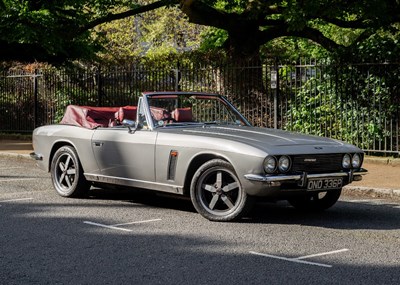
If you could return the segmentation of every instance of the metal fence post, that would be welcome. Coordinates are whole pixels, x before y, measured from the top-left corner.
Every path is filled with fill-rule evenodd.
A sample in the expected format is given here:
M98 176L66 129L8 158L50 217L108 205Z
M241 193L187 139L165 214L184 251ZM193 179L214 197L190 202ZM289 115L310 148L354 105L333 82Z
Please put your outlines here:
M97 85L98 89L97 90L98 102L98 106L102 106L102 83L101 72L101 68L99 65L99 68L97 70L97 75L96 73L97 81Z
M38 125L38 69L35 69L33 77L34 78L33 83L34 104L34 112L33 116L34 118L33 123L34 130Z
M175 74L174 73L175 79L175 91L181 91L180 81L181 77L180 64L178 61L177 66L178 67L174 70Z
M272 71L271 69L271 89L273 90L274 102L273 106L274 110L274 128L277 129L278 127L278 105L279 85L279 69L278 64L276 58L275 61Z

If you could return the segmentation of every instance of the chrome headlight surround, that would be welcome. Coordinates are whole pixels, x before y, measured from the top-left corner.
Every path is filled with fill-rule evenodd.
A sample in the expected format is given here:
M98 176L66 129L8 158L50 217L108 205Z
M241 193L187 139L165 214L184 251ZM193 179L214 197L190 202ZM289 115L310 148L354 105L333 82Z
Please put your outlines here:
M264 170L266 173L271 174L275 172L277 168L277 161L276 157L272 156L267 156L264 160L263 164Z
M290 157L284 155L280 157L278 163L278 168L280 172L284 173L288 172L291 166L291 162Z
M351 163L352 167L357 169L361 167L362 159L360 154L359 153L355 153L352 158Z
M352 162L352 158L350 154L346 154L343 156L342 163L342 167L346 169L350 169L351 167Z

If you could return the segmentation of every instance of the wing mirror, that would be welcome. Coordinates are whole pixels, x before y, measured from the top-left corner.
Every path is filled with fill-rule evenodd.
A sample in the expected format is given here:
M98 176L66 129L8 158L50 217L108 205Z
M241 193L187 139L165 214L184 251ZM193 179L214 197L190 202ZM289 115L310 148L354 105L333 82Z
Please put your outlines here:
M135 133L135 131L141 128L141 124L138 124L136 121L125 119L122 121L122 125L129 128L129 133Z

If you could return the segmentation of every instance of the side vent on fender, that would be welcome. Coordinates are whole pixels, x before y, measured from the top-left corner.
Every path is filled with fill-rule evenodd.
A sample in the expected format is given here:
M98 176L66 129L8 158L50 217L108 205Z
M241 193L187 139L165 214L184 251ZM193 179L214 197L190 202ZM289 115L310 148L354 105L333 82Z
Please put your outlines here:
M178 155L178 152L175 150L171 150L170 153L168 166L168 170L167 179L170 180L175 180L176 167Z

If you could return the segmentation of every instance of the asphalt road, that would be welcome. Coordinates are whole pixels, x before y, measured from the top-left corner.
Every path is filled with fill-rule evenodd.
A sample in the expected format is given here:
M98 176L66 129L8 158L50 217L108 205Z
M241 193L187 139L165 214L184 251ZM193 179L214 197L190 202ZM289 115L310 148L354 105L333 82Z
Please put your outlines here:
M49 174L36 168L33 161L11 157L0 157L0 284L400 284L400 205L397 201L364 199L359 197L344 197L330 210L318 215L299 213L285 203L273 204L259 203L250 216L237 223L213 223L196 214L189 201L135 191L108 190L94 189L89 197L84 199L70 199L59 197L52 188Z

